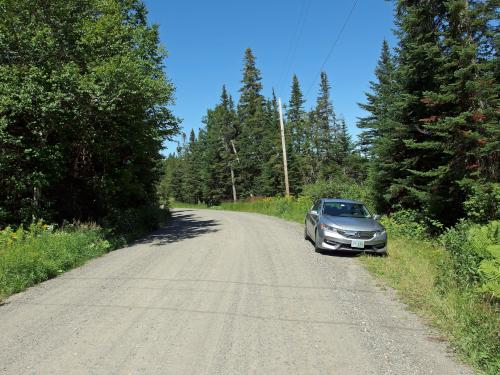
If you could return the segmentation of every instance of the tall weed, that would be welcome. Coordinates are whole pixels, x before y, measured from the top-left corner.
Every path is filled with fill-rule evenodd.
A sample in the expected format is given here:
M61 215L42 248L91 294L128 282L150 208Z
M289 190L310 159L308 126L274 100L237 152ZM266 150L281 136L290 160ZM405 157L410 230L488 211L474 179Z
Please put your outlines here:
M9 227L0 232L0 299L14 293L21 291L30 286L53 277L65 271L80 265L90 259L103 254L111 249L110 243L104 239L104 232L98 227L94 225L87 225L69 226L63 230L57 230L40 222L25 229L21 226L15 230Z

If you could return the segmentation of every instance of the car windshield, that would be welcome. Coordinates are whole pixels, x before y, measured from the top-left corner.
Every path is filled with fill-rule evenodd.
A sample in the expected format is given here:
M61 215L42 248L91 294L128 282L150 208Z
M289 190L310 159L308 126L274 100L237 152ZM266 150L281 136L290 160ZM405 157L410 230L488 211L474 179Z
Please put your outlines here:
M335 216L346 217L367 218L371 216L368 210L363 204L357 203L333 202L324 202L323 209L323 215Z

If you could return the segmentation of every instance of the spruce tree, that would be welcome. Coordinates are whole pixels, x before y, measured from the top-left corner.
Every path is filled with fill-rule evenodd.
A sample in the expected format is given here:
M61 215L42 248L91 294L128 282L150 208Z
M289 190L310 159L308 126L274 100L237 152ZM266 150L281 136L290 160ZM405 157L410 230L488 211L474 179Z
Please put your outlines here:
M262 139L261 149L263 162L262 169L258 181L258 185L257 194L265 196L272 196L284 193L284 181L283 158L280 131L278 102L273 89L271 100L266 100L264 123L264 135ZM289 141L290 137L286 138L287 146L290 147ZM286 159L290 160L289 155Z
M307 154L310 150L307 150L306 115L303 107L305 102L297 76L294 73L292 81L291 93L286 115L287 121L288 148L287 149L289 156L289 176L290 190L292 194L300 193L302 185L307 181L306 172Z
M382 45L381 54L375 71L376 81L369 81L370 92L365 93L366 99L366 103L357 104L371 115L359 119L357 126L363 130L359 136L360 140L359 144L362 152L367 155L370 155L374 146L382 135L384 124L387 120L389 115L389 108L393 98L394 92L394 74L395 66L388 42L384 39Z
M381 152L385 155L392 155L385 162L384 169L391 172L385 177L390 183L385 195L386 201L395 208L401 207L420 210L427 209L431 198L430 191L425 189L429 181L428 177L418 172L431 169L440 156L436 151L428 148L428 152L423 153L422 148L435 141L430 139L431 135L422 123L434 113L423 101L425 92L437 90L439 83L435 74L442 64L440 57L440 31L444 25L444 6L442 1L434 0L423 2L400 0L397 6L396 18L397 32L399 39L395 89L397 93L390 105L391 131L387 136L403 142L389 142L381 147L388 147Z
M388 193L393 180L401 171L398 162L399 153L404 149L403 139L395 136L396 132L394 120L397 110L393 105L396 96L395 71L395 63L390 51L388 43L384 40L382 45L381 54L375 71L376 81L370 82L370 92L365 93L367 103L359 104L361 108L368 112L368 116L360 119L357 126L363 130L360 136L360 149L363 154L369 157L369 167L368 180L375 204L377 212L387 212L391 206L391 197Z
M262 144L263 139L266 134L265 106L265 102L261 92L262 88L260 72L255 65L255 58L250 48L245 51L242 84L240 91L241 95L239 100L237 112L238 114L238 120L241 131L236 143L240 157L240 190L244 196L255 195L259 193L258 179L261 173L261 169L264 161L263 156Z
M462 203L466 198L463 187L480 180L483 185L491 179L490 158L495 159L495 152L490 147L499 141L487 131L496 127L498 136L498 118L495 114L495 103L498 99L498 90L487 82L494 82L493 72L486 68L490 62L480 58L478 46L483 25L474 7L464 0L454 0L445 3L446 25L441 32L441 54L436 73L438 88L424 92L421 100L429 110L430 115L421 120L423 129L427 132L427 140L416 145L421 153L435 155L434 163L429 165L419 165L411 172L425 182L415 188L426 193L429 198L427 208L430 215L449 225L464 214Z
M315 121L314 128L315 138L316 164L320 178L327 178L335 168L335 163L338 162L335 148L334 147L334 141L338 131L336 117L330 97L330 86L326 72L322 71L320 75L320 88L315 110Z

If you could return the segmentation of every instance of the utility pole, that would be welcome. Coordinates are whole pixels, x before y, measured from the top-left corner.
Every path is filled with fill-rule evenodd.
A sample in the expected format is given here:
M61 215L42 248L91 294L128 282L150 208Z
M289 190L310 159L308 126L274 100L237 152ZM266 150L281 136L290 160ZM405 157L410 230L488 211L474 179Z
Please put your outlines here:
M284 127L282 111L281 99L279 98L278 97L279 111L280 122L281 136L282 143L283 157L284 173L286 194L287 198L290 194L289 187L288 175L287 160L286 146L285 139Z
M236 202L237 200L237 195L235 181L235 176L234 172L233 161L229 161L231 180L233 197L233 201ZM235 145L233 140L230 140L234 154L238 163L240 163L236 150ZM229 153L229 149L225 141L223 139L224 144L226 147L227 152Z
M233 200L235 203L237 200L237 196L235 184L235 178L234 171L232 163L230 165L231 182L232 186Z
M239 164L240 162L235 146L234 141L235 140L231 140L231 143L233 150L234 153L238 162Z
M233 199L235 203L237 200L236 190L235 183L234 170L232 166L231 167L231 174L233 190ZM233 151L236 158L237 163L240 164L240 160L238 156L234 141L232 138L230 141L232 148Z

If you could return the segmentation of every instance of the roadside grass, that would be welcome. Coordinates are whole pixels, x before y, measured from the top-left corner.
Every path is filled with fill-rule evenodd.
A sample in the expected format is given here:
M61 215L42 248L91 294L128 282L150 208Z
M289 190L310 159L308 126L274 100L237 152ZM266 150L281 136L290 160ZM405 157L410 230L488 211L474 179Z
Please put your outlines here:
M448 341L462 360L485 374L500 374L500 307L496 303L491 304L475 289L457 285L452 275L452 265L448 252L438 243L430 239L407 237L408 233L420 232L420 223L411 223L402 226L388 221L386 226L389 233L389 255L385 257L365 255L358 258L368 271L396 290L401 299L430 325L436 328L442 339ZM286 220L302 223L306 212L311 207L311 199L307 197L297 198L265 198L236 202L227 202L211 208L216 209L259 213L278 217ZM207 206L189 205L190 208L208 208ZM187 207L176 203L176 207Z
M305 214L312 204L312 200L308 197L300 197L296 199L292 198L286 198L278 197L276 198L263 198L246 201L232 202L226 202L214 208L225 210L239 211L260 213L265 215L274 216L290 221L294 221L302 224L304 221Z
M72 224L59 228L39 222L31 225L27 228L21 226L15 229L8 227L0 231L0 301L15 293L20 292L31 286L54 277L66 271L82 265L87 261L113 250L124 246L128 243L149 233L160 225L164 224L170 217L168 211L150 207L139 210L127 210L115 213L114 217L103 220L104 228L95 224Z
M174 201L172 201L169 203L169 207L174 208L192 208L205 209L210 208L208 205L204 204L195 204L185 203Z
M33 225L26 229L19 228L15 231L8 227L0 232L0 300L12 294L23 290L38 283L54 277L63 272L83 264L90 259L104 254L112 249L110 242L106 240L104 230L94 225L80 225L70 226L62 230L55 230L41 222Z
M367 255L360 257L361 262L370 272L383 280L386 284L395 289L400 297L409 307L413 311L419 314L430 325L436 328L453 347L461 359L487 374L500 374L500 316L498 307L486 302L476 290L470 289L464 289L456 285L450 274L451 265L449 257L445 249L437 243L390 237L389 242L389 256L385 258Z

